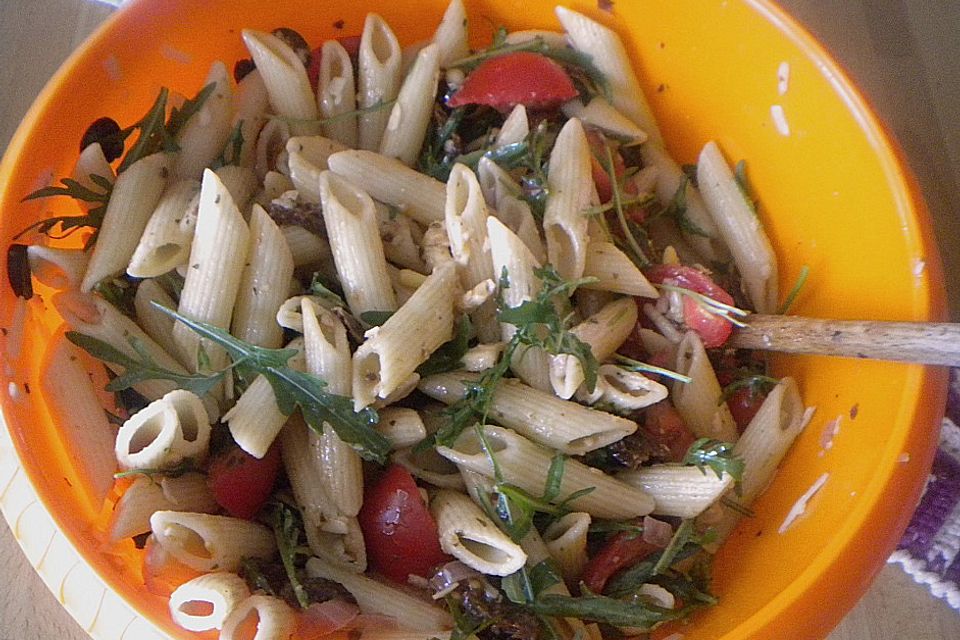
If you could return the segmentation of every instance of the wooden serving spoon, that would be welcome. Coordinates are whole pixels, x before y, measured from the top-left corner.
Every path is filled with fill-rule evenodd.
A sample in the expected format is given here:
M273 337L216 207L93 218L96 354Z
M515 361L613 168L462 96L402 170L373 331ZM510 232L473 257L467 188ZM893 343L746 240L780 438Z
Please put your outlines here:
M731 347L792 353L836 356L906 362L933 365L960 366L960 323L938 323L838 320L815 319L793 316L751 314L745 320L748 326L735 329L727 343Z

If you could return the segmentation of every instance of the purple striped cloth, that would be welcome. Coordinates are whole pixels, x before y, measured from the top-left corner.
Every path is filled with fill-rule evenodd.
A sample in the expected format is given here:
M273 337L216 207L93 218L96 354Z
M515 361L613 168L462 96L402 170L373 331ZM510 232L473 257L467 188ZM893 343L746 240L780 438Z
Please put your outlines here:
M917 510L889 562L898 563L919 583L927 585L934 596L944 599L952 608L960 610L960 426L960 374L956 368L951 373L950 385L946 413L941 429L940 446L936 454L930 476Z

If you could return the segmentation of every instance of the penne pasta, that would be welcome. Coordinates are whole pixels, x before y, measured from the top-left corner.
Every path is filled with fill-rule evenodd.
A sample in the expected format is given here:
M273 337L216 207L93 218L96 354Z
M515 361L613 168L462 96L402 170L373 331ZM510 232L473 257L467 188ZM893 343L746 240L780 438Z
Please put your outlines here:
M382 17L371 12L365 19L358 55L357 84L359 108L363 110L358 120L358 149L373 150L378 149L389 118L389 103L395 99L399 90L401 81L400 73L401 51L397 38L390 27Z
M733 478L725 473L719 476L712 471L690 466L661 464L641 467L635 470L621 472L616 476L622 481L645 490L655 501L654 514L689 519L699 515L722 496L733 484Z
M231 196L217 176L211 170L206 170L202 182L197 222L186 275L177 310L181 315L225 329L229 327L242 276L243 266L247 258L250 232ZM202 345L212 370L222 369L227 363L226 351L203 341L191 330L180 322L174 325L174 339L189 369L196 371L200 369L198 357Z
M213 629L221 629L231 612L251 594L246 582L236 574L224 571L219 571L199 576L186 582L175 589L170 597L169 605L171 616L176 624L189 631L205 631Z
M631 259L613 243L594 240L587 246L583 276L594 280L583 285L584 288L608 291L632 296L656 299L659 294Z
M349 591L356 601L362 613L383 615L395 618L399 626L415 631L429 631L435 629L450 629L453 625L453 621L447 611L430 603L410 595L399 589L364 576L352 573L314 556L307 563L307 570L310 575L321 577L340 583Z
M551 394L530 387L514 379L504 379L493 392L488 414L489 418L541 444L570 455L580 455L619 440L635 431L638 426L632 420L588 408L574 402L560 399ZM467 383L476 381L479 376L465 372L450 372L424 378L419 384L420 391L435 399L450 404L464 397Z
M476 176L466 165L458 164L453 167L447 183L446 193L445 220L452 256L458 267L462 288L469 290L487 280L494 281L496 277L490 251L490 244L487 238L487 225L488 213ZM499 340L501 331L496 318L496 308L493 300L489 300L470 313L481 342L494 342Z
M286 298L290 280L294 271L294 261L286 240L279 227L259 205L254 205L249 224L249 245L231 321L231 333L242 340L262 347L279 348L283 340L283 332L276 320L277 311Z
M293 135L311 135L319 133L318 118L319 114L316 99L303 64L295 52L282 40L273 34L249 29L244 29L241 34L244 42L253 59L266 87L270 103L275 113L288 119L290 130Z
M459 492L441 489L430 501L430 510L436 520L441 548L475 570L487 575L507 576L517 571L526 564L527 556L523 549L502 532L470 498Z
M318 101L320 113L323 120L322 127L323 136L354 149L358 143L358 122L355 114L357 103L353 64L348 53L341 43L336 40L328 40L323 43L320 54L320 64L318 82Z
M139 240L166 186L173 160L169 154L157 153L138 160L125 170L116 180L98 234L98 241L95 245L80 287L81 291L89 292L102 280L123 272L129 263Z
M446 265L435 270L403 306L380 327L375 327L366 333L366 340L353 355L353 391L355 408L358 410L370 405L377 399L385 399L405 385L416 369L435 350L452 337L454 320L454 303L459 294L453 265Z
M487 425L482 428L484 439L491 449L486 451L477 429L466 430L458 439L453 447L438 446L436 451L459 466L491 478L495 476L493 461L495 459L503 481L536 495L543 492L545 478L555 453L532 442L509 429ZM655 506L652 498L645 492L574 460L566 459L559 492L554 501L563 501L568 508L586 512L598 518L624 519L649 514ZM576 492L584 492L574 498Z
M176 389L149 404L126 420L117 434L115 446L116 459L123 469L163 469L173 467L187 459L200 462L206 457L211 433L210 420L200 399L188 390Z
M422 48L417 55L411 68L404 79L388 117L379 146L380 153L388 157L396 158L408 166L413 166L418 159L433 112L439 77L439 49L435 43Z
M248 597L234 607L224 621L220 636L220 640L287 640L296 631L298 624L294 611L283 599L267 595L255 594ZM249 634L252 628L256 629L251 639Z
M703 146L697 165L697 182L707 208L731 254L743 281L748 298L758 313L775 313L778 304L777 277L777 263L772 248L760 220L726 162L716 143L712 141Z
M721 400L722 391L712 365L700 339L695 332L690 331L686 333L678 346L674 370L690 378L689 382L674 381L672 392L673 403L691 431L699 437L706 437L728 442L736 442L738 435L735 423L725 402Z
M139 278L157 277L187 262L189 258L197 218L200 190L200 183L192 178L171 183L164 191L145 228L126 269L128 275Z
M59 434L70 465L80 485L79 494L88 501L88 506L98 512L113 485L113 474L116 468L116 460L113 455L114 428L109 423L96 390L89 376L80 364L76 348L59 334L48 346L44 358L44 370L53 373L41 377L40 382L45 405L51 416L59 416Z
M408 167L398 160L364 150L347 150L332 154L327 160L331 171L349 180L367 192L374 199L397 208L414 220L424 225L445 219L445 185L439 181Z
M187 121L175 138L175 143L179 149L173 167L173 174L182 179L199 179L205 168L213 164L225 147L232 131L233 99L230 78L226 67L221 61L215 61L211 67L204 84L204 90L212 86L197 113Z
M570 279L580 278L584 273L588 241L588 218L585 212L592 204L594 190L589 147L581 122L573 117L563 127L557 137L552 154L552 160L547 175L548 195L543 225L549 261L563 278Z
M437 45L440 68L447 68L449 64L468 55L470 51L468 40L468 20L463 0L451 0L434 34L432 41Z
M344 295L352 313L358 317L369 311L393 311L397 309L396 299L391 287L383 245L378 232L374 203L368 194L350 181L328 171L320 175L320 193L327 233L338 275L344 290Z
M250 521L226 516L170 511L157 511L151 517L151 529L155 539L165 550L182 563L199 571L223 570L234 571L238 569L243 558L269 558L276 552L274 534L263 525Z

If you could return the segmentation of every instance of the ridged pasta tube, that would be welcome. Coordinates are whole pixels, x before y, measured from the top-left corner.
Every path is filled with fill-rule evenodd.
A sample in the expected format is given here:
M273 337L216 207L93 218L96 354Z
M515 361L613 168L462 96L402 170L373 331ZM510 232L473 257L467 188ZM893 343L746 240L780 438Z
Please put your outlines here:
M245 29L241 34L245 44L261 74L269 96L270 103L275 113L290 119L290 130L295 135L309 135L319 133L318 117L319 113L316 99L303 64L294 50L276 35L260 31Z
M556 562L565 581L569 585L575 585L578 581L588 560L587 549L587 536L591 522L590 514L582 512L571 512L550 523L543 533L543 541L550 555Z
M353 359L353 384L354 406L358 410L370 405L377 399L384 399L405 385L418 366L427 359L432 352L452 338L454 319L454 302L460 297L454 265L450 263L437 268L405 303L382 326L367 330L366 341L355 351Z
M488 211L477 179L473 171L459 162L452 168L446 188L445 221L452 255L459 268L460 279L464 289L469 290L487 280L496 281L499 275L495 274L487 233ZM470 313L481 342L496 342L500 337L500 328L496 318L495 301L489 300Z
M685 519L696 517L723 495L733 485L733 478L724 472L719 478L712 470L702 470L693 466L661 464L641 467L635 470L620 472L617 477L627 483L642 488L653 498L656 505L652 513L657 515L678 517Z
M517 571L526 564L527 554L492 522L487 515L466 495L452 490L441 490L430 500L430 510L437 523L441 548L475 570L488 575L506 576Z
M188 581L176 588L170 596L169 607L171 617L177 625L189 631L204 631L222 628L229 614L244 600L251 594L244 579L233 573L221 571L201 575Z
M582 386L578 391L577 398L593 406L597 405L619 413L627 413L641 409L666 399L669 391L663 384L649 378L638 372L630 371L616 365L606 364L599 367L596 388L592 394L586 393Z
M712 364L700 339L695 332L688 331L678 345L674 370L690 378L689 382L676 381L672 388L673 403L690 430L699 437L707 437L727 442L736 442L738 435L736 425L726 403L721 401L722 391Z
M634 296L656 299L659 294L631 259L612 242L593 240L587 246L583 276L592 278L596 281L584 283L583 288L603 290Z
M320 177L320 194L324 212L324 220L336 267L346 300L352 313L359 318L366 311L392 311L397 308L396 299L391 286L383 245L379 232L373 200L363 189L351 181L326 170Z
M480 437L474 428L465 431L452 447L440 446L437 451L461 467L494 478L494 468L491 456L495 459L505 482L515 485L535 495L543 492L544 481L555 453L524 438L510 429L485 425L483 429L486 442L490 445L491 452L485 452ZM562 501L578 491L592 487L593 490L566 503L572 509L583 511L600 518L623 519L646 515L654 509L654 501L646 492L575 460L566 459L557 501Z
M269 559L276 551L275 535L267 527L251 521L225 516L173 511L157 511L150 518L152 533L162 548L184 564L198 571L228 570L236 571L244 558L256 558Z
M360 115L358 125L358 148L368 150L378 150L389 116L389 109L384 105L396 98L401 82L401 49L396 36L386 21L378 14L368 13L365 19L358 54L358 108L370 110ZM381 104L384 108L375 108Z
M173 161L171 153L156 153L136 161L118 176L113 188L90 260L80 286L81 291L90 292L97 283L109 277L123 272L127 267L146 226L167 184Z
M389 157L395 157L408 166L414 166L420 153L433 112L439 77L439 50L437 44L429 44L419 51L399 90L395 103L389 112L389 116L380 143L380 153Z
M205 474L191 472L178 477L168 476L162 477L158 482L148 476L141 476L128 487L113 509L108 527L110 540L115 542L151 531L150 530L150 518L154 512L164 510L203 513L215 513L220 509L207 483Z
M777 264L775 254L761 222L715 142L710 140L702 149L697 164L697 181L703 200L731 254L734 262L742 278L747 295L755 310L760 313L775 313L778 303Z
M75 289L79 287L90 256L89 252L79 249L72 249L39 245L29 245L27 249L27 257L31 275L40 282L54 289Z
M584 272L588 242L588 216L584 213L591 205L595 190L592 177L590 149L581 122L575 117L566 122L557 137L552 154L547 176L548 194L543 223L549 261L564 279L578 279Z
M372 151L356 150L345 150L331 155L327 160L330 170L348 179L362 188L376 200L396 207L421 224L428 225L432 222L444 220L445 192L444 183L407 166L398 160L386 157Z
M515 379L503 379L492 392L488 416L492 420L517 432L539 443L570 455L580 455L620 440L638 429L636 423L625 418L585 407L575 402L563 400L551 394L534 389ZM479 375L466 372L449 372L424 378L418 386L422 392L437 400L451 404L464 397L466 390L465 383L478 381Z
M193 392L177 389L154 401L127 419L118 432L115 446L116 458L123 469L149 469L170 468L189 458L198 462L207 456L211 430L209 418L201 400Z
M324 42L321 49L320 66L318 80L318 102L321 115L324 121L322 127L323 135L350 148L356 148L358 141L358 128L357 117L351 113L357 110L354 67L349 54L338 40L329 40Z
M196 114L188 119L174 140L179 148L173 169L175 175L182 178L198 179L205 168L213 164L226 146L232 132L233 100L230 76L223 62L215 61L212 65L203 86L213 85L213 89L207 96Z

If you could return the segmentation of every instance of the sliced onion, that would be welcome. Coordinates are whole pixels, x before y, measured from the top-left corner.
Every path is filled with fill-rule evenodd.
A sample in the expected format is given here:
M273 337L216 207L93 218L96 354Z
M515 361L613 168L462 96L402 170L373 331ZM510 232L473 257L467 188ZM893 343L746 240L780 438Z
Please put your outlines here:
M431 588L438 593L444 593L455 587L459 583L465 580L482 576L479 572L463 563L455 560L447 563L441 567L433 577L429 581Z
M303 640L313 640L330 634L346 627L355 621L361 613L356 604L338 598L323 602L312 604L301 613L297 637Z
M669 523L653 518L649 516L645 516L643 522L643 540L651 544L660 548L664 548L668 546L673 536L673 528Z

